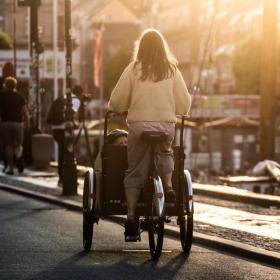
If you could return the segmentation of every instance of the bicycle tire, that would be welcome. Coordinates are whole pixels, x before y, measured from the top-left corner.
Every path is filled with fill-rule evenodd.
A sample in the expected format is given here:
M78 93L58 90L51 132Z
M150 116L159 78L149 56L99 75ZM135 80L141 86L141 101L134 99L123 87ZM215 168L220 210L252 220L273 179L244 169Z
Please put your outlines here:
M184 252L185 253L189 253L190 250L192 246L193 238L193 219L194 207L192 202L192 207L190 212L185 215L179 216L178 219L180 230L180 235L181 245ZM184 203L183 203L185 208L184 211L185 212L187 206L186 206L188 202L186 199L186 192L184 192ZM188 185L187 179L185 173L184 176L184 186Z
M89 176L90 176L89 172L87 172L85 176L84 182L83 199L83 245L84 249L86 252L90 251L92 245L93 233L93 229L94 225L93 220L93 210L89 204L90 196Z
M193 217L192 215L190 216L187 215L187 219L186 220L186 216L182 216L179 221L180 229L180 237L182 249L183 249L184 253L189 253L190 250L192 246L193 238Z
M148 221L148 229L149 245L150 253L152 257L153 260L158 259L160 256L162 251L164 234L164 217L154 216L155 211L155 207L152 199L150 205L151 209L150 214Z
M83 213L83 246L85 251L88 252L91 250L93 234L93 223L90 222L90 217L85 213Z

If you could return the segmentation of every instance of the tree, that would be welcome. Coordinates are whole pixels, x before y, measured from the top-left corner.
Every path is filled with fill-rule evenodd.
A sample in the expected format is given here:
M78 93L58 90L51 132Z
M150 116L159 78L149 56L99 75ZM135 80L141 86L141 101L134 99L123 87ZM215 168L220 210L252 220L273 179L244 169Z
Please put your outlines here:
M5 33L1 31L0 32L0 50L4 50L11 49L12 47L11 40L9 36Z
M233 59L233 72L235 77L237 92L244 95L253 94L260 94L261 57L261 34L253 34L255 35L250 35L240 40L236 45L234 54ZM280 32L278 35L278 54L277 63L280 67Z
M240 94L247 95L251 94L255 95L260 93L260 74L261 52L261 45L260 36L256 35L251 35L242 39L237 43L234 54L233 61L233 72L235 77L237 90Z
M124 70L131 60L132 54L132 48L128 46L125 46L117 51L116 53L107 60L104 66L104 97L108 100L110 96L112 90L116 84L123 71Z

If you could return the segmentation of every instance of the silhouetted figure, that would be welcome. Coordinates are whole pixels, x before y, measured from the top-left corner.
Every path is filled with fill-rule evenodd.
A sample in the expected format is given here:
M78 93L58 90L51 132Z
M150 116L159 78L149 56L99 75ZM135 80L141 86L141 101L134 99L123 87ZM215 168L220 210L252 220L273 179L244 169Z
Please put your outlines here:
M125 227L125 240L137 240L139 235L137 218L135 212L140 193L148 178L150 162L150 145L141 138L144 131L156 131L163 132L167 135L166 140L156 146L158 171L163 183L166 201L171 202L175 200L175 192L173 188L171 179L174 168L173 152L171 146L174 136L176 119L176 115L184 115L188 113L190 107L191 99L183 78L177 66L176 61L170 53L166 41L160 32L154 29L150 29L143 32L134 53L134 60L126 67L116 85L111 95L109 102L109 109L118 113L128 111L127 120L129 124L128 150L128 166L124 181L128 212Z
M21 160L23 148L22 149L23 135L23 122L25 123L27 128L29 125L29 116L27 107L26 102L22 95L16 90L17 82L15 78L11 77L7 77L4 81L2 93L0 99L0 106L2 125L1 124L2 130L2 140L4 144L5 151L5 155L7 160L8 166L7 174L12 175L14 174L14 158L17 159L18 171L21 172L23 171L23 163Z
M62 186L63 178L64 151L65 145L65 127L66 125L65 120L66 98L67 97L61 96L54 100L54 101L50 109L47 119L47 123L51 125L54 139L57 142L58 146L58 173L59 177L58 186ZM80 104L80 100L74 95L72 95L72 107L73 113L77 112L79 108Z

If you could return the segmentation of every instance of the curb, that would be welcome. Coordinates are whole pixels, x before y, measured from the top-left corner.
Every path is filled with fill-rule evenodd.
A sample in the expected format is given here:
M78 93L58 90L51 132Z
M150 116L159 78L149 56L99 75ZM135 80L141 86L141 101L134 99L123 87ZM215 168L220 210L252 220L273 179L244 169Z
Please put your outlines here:
M217 199L239 202L247 203L264 207L271 207L269 206L280 208L280 198L274 195L261 194L257 193L249 193L243 192L245 193L232 192L232 190L229 191L225 189L217 189L215 185L211 185L211 188L207 188L208 184L202 184L193 182L193 190L194 194L203 195ZM89 167L80 165L77 165L77 169L78 175L83 177ZM57 162L50 162L50 167L57 168ZM220 187L229 187L228 185L224 186L225 185L217 185ZM242 191L242 189L239 190Z
M245 193L232 192L232 190L228 191L228 190L217 189L215 184L210 186L212 188L206 187L210 185L193 182L193 194L203 195L217 199L232 201L237 202L247 203L264 207L268 208L269 207L275 207L280 208L280 198L274 195L261 194L257 193ZM79 176L83 177L88 168L87 166L77 165L77 171ZM50 167L57 168L57 162L50 162ZM225 185L217 185L220 187L229 187L231 186ZM242 191L242 189L239 190Z
M251 259L271 265L278 267L280 267L280 254L251 246L243 243L229 240L218 237L213 236L195 232L194 231L193 236L194 237L193 242L199 245L203 245L203 246L228 253L233 254ZM81 203L66 199L40 193L28 190L2 183L0 183L0 189L10 192L15 193L47 202L55 204L77 212L81 213L82 209ZM171 226L165 225L165 234L174 238L179 239L179 230L173 229ZM125 218L118 216L111 216L107 219L116 222L124 222Z
M193 189L194 195L197 194L202 195L206 195L206 196L218 199L227 200L238 202L248 203L251 204L266 207L274 206L275 207L280 208L280 198L276 197L274 197L271 195L266 195L266 197L262 197L264 196L259 194L237 193L232 193L225 191L221 191L213 189L206 189L206 187L202 187L196 186L195 182L193 185Z
M280 254L256 247L239 242L225 239L200 233L195 233L194 238L194 242L205 246L232 254L238 255L244 257L272 265L277 266L275 267L280 267Z
M2 183L0 183L0 189L15 193L22 195L40 200L46 202L52 203L59 206L65 207L68 209L81 212L82 208L81 204L77 202L67 199L57 197L50 195L44 194L37 192L28 190Z

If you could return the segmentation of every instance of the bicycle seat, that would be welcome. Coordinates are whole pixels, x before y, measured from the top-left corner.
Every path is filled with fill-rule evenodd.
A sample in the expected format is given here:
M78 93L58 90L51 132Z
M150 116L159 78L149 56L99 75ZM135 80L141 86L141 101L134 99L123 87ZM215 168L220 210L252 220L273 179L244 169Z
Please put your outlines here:
M141 136L143 140L151 144L159 144L167 140L168 134L164 132L154 131L144 131Z

